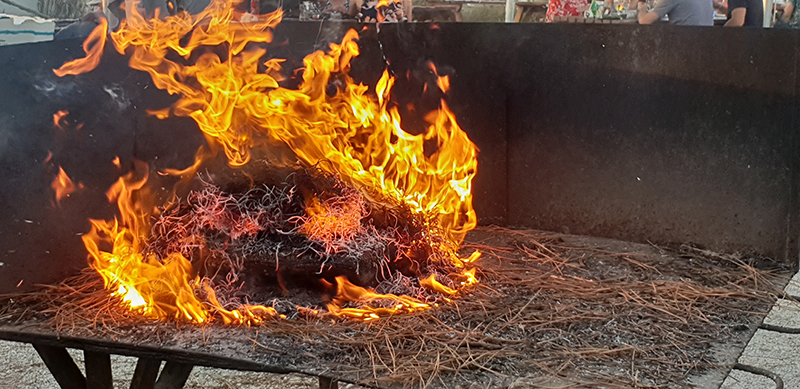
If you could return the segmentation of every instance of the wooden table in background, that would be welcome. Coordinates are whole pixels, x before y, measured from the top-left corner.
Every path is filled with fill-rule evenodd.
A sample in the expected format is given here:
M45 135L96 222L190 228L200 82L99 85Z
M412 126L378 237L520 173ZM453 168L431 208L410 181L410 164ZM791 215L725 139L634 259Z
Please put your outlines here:
M634 17L629 19L611 19L591 18L587 18L580 16L555 16L553 21L557 23L575 23L598 24L637 24L638 20Z

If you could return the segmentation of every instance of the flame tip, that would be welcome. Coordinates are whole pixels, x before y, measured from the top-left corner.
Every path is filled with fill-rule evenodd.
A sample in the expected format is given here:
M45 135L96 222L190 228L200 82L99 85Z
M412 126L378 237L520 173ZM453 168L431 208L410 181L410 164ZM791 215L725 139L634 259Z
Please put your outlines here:
M233 2L214 0L198 16L183 12L163 18L145 19L133 5L118 30L109 34L105 19L84 42L85 57L68 62L53 71L60 76L88 73L98 65L108 38L119 53L130 53L130 67L149 73L156 87L180 98L171 108L147 112L161 120L171 116L192 117L210 144L223 150L231 167L240 167L252 161L253 150L277 143L287 144L299 161L313 166L324 159L323 171L337 174L363 197L405 206L424 220L425 233L417 244L429 244L451 266L462 269L478 257L459 258L454 252L466 232L473 228L476 220L471 201L471 181L475 173L477 149L457 123L444 100L428 119L430 126L420 135L404 130L398 109L391 100L395 79L386 68L373 89L354 82L348 73L351 59L359 55L358 31L349 29L340 43L332 43L327 52L318 51L304 58L296 90L280 86L280 60L262 61L264 49L248 50L248 43L270 43L283 12L260 15L237 13ZM107 287L131 309L140 309L144 316L204 323L220 320L228 324L255 325L269 318L286 318L273 308L257 305L241 305L229 311L218 300L213 288L194 273L190 259L176 252L160 258L142 253L141 247L148 235L153 206L144 206L149 168L134 160L134 170L120 178L106 193L108 200L117 203L121 215L111 221L92 221L92 231L82 237L91 256L91 266L103 276ZM395 314L421 311L436 306L411 297L379 293L350 283L345 277L336 277L337 295L328 307L328 315L370 321ZM324 197L307 204L302 233L327 245L326 250L338 250L336 243L351 239L366 214L361 201L335 203ZM474 269L439 279L453 288L439 282L433 273L419 284L445 296L457 294L455 286L475 283ZM182 170L167 169L155 173L191 177L213 153L200 149L192 166ZM205 53L190 65L167 58L172 54L188 59L199 47L225 47L227 54ZM447 94L451 81L430 62L439 90ZM113 246L110 252L100 250L101 243ZM166 284L171 294L159 294ZM141 179L133 173L147 169ZM435 150L426 150L426 144L435 144ZM346 303L358 304L358 308L345 307ZM53 115L55 125L64 120ZM122 168L118 157L111 162ZM194 292L202 290L202 301Z

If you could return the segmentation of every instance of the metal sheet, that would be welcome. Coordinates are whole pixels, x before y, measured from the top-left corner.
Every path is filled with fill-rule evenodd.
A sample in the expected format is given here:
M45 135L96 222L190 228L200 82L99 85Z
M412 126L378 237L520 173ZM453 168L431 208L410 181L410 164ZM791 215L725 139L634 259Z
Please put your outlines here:
M692 242L720 251L746 250L768 255L795 267L798 254L798 168L796 116L797 32L662 27L460 23L383 25L378 33L373 26L361 31L361 56L353 62L352 75L366 84L373 84L385 67L400 78L396 92L405 119L412 129L420 123L406 103L425 105L417 88L402 85L407 74L424 78L429 60L451 78L452 89L447 99L463 128L480 148L478 177L474 181L475 206L482 224L516 225L639 241ZM109 51L96 71L80 76L57 79L50 69L83 54L78 41L59 41L0 48L0 178L0 292L18 290L16 284L53 283L85 266L85 254L79 234L88 231L88 218L109 218L113 213L103 194L122 172L110 163L118 155L126 169L134 157L153 163L158 168L188 166L202 140L191 121L180 119L160 121L148 116L144 110L165 107L175 98L154 89L146 74L128 69L125 58ZM336 41L354 24L285 21L278 29L270 55L287 58L286 69L297 68L306 54ZM56 206L50 184L59 166L85 187ZM52 114L66 109L74 127L63 133L53 129ZM53 162L43 163L51 151Z

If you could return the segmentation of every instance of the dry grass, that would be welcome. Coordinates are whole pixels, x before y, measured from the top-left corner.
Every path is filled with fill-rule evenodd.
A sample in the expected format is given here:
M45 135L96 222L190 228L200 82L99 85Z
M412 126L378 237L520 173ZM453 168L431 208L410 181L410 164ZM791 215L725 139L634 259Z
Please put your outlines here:
M256 328L225 328L219 324L200 327L158 325L121 310L101 291L101 284L88 273L29 295L6 296L15 302L6 305L0 316L16 322L35 323L61 332L126 340L137 326L147 325L155 331L200 331L205 341L209 333L250 339L251 349L241 351L253 360L276 357L293 360L297 367L314 366L368 385L418 387L503 387L520 377L528 377L528 387L562 386L580 388L660 388L685 387L687 377L717 365L711 346L744 338L770 307L780 289L775 286L777 274L753 267L754 257L721 254L688 246L665 248L638 245L624 248L601 241L538 232L485 228L472 234L463 250L481 249L485 254L479 263L479 285L437 309L363 323L313 315L299 315L292 320L274 320Z

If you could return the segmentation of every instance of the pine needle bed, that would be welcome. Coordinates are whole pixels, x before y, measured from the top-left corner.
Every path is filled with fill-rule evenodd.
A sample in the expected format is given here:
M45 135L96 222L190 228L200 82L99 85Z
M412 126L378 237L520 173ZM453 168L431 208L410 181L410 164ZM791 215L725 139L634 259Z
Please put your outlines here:
M281 373L296 372L318 375L374 387L489 388L506 387L667 388L720 383L791 275L766 258L742 254L720 254L689 245L666 247L526 230L485 227L471 232L462 248L466 253L478 249L484 253L478 263L480 284L432 310L384 318L366 323L298 311L294 316L252 327L166 323L142 318L119 307L103 290L100 278L88 271L57 285L40 287L36 292L3 296L0 312L0 338L25 341L35 336L66 342L67 347L80 347L81 342L119 346L117 352L140 356L160 353L202 365Z

